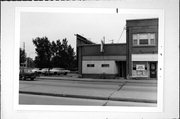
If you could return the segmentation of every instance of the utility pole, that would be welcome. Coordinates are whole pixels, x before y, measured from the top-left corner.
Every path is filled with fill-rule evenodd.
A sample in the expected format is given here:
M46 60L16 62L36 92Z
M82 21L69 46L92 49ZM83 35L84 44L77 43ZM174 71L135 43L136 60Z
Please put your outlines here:
M23 42L23 49L25 52L25 42Z
M26 57L25 44L25 42L23 42L23 48L25 55L25 56ZM25 65L27 68L27 59L25 58L26 60L25 61Z

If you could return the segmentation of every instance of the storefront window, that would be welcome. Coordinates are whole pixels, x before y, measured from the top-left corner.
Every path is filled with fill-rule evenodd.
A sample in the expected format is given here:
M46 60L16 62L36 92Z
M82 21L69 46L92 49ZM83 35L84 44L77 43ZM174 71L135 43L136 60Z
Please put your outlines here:
M148 77L148 71L149 73L147 66L148 68L148 63L143 61L136 61L134 62L133 63L132 76L135 77Z

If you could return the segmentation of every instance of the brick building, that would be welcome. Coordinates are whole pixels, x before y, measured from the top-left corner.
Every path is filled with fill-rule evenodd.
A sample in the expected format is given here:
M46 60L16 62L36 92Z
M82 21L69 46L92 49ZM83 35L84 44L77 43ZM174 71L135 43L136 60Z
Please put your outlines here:
M157 76L157 71L158 51L158 19L143 19L139 20L127 20L126 25L126 32L127 50L127 65L129 76L136 77L145 77L156 78Z
M90 41L84 37L80 35L76 34L77 40L77 52L78 68L79 74L81 74L83 78L84 77L101 78L111 78L120 77L125 78L130 77L135 78L139 77L139 78L143 77L144 78L157 78L158 46L158 19L140 19L138 20L127 20L126 23L126 43L112 44L96 44Z

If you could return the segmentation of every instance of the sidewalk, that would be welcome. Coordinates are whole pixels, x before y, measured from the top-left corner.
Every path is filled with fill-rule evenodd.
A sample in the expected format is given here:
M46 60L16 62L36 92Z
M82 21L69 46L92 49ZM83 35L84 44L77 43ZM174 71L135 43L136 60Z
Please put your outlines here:
M153 80L144 79L146 80L141 79L137 80L138 79L134 79L130 80L122 78L116 79L99 79L85 78L81 78L70 76L42 76L38 77L38 79L42 79L46 80L44 79L53 80L62 80L77 81L82 81L97 82L121 82L136 83L142 83L153 84L157 84L157 80L153 79Z

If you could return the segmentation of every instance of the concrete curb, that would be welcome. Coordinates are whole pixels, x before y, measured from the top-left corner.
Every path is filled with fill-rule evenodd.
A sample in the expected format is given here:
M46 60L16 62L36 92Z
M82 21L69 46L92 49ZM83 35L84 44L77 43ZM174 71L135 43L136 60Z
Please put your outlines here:
M23 91L19 91L19 93L24 94L40 95L47 96L63 97L75 98L88 99L105 100L118 101L120 101L133 102L148 103L157 103L157 101L155 100L139 99L125 98L113 98L105 97L91 96L80 95L66 94L59 94L49 93L37 92Z
M143 80L133 80L119 79L89 79L85 78L83 79L75 78L71 79L72 77L71 78L61 77L39 77L36 79L40 79L55 80L59 80L74 81L79 81L94 82L118 82L116 83L120 82L119 83L125 82L132 83L140 82L138 83L142 82L141 83L153 84L157 84L157 81L153 81Z

